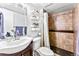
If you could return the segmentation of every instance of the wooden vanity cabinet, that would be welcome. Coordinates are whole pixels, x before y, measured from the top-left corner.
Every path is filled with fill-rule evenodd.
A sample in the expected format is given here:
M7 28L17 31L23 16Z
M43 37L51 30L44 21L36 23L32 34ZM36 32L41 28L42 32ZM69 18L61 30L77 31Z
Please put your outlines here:
M32 56L33 48L33 40L29 45L28 47L27 47L23 50L22 51L11 54L6 54L0 53L0 56Z
M31 42L31 43L26 49L22 51L22 56L32 56L33 48L33 42Z

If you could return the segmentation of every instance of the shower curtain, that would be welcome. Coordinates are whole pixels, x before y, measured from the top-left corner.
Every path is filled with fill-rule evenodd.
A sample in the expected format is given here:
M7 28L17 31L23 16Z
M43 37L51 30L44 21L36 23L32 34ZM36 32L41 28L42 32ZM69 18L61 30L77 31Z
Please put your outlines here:
M44 34L44 41L43 39L44 43L44 46L50 48L49 40L48 27L48 13L45 12L44 15L44 24L43 22L44 28L44 32L43 30Z

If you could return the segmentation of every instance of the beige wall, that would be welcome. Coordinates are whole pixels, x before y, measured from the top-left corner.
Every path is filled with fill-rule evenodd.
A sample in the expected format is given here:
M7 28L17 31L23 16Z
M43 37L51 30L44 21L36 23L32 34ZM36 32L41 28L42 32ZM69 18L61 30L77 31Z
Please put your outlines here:
M63 30L66 31L74 31L73 28L73 19L72 18L73 14L72 10L68 10L70 11L61 12L63 13L53 14L49 14L49 30L60 30L63 31ZM73 52L74 52L74 33L70 33L60 32L52 32L50 31L49 34L51 46L54 46L68 51Z

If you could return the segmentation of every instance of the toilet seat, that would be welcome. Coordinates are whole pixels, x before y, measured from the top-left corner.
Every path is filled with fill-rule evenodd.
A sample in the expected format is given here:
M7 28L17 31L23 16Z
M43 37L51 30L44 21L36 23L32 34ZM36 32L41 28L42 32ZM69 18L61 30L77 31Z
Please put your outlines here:
M42 47L36 50L39 54L39 55L44 56L54 56L54 52L48 48L46 47Z

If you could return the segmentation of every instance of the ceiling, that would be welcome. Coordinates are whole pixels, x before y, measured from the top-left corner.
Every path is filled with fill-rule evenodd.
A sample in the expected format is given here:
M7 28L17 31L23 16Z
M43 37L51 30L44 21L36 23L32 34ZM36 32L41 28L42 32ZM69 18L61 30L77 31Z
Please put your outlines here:
M39 9L43 8L51 3L25 3L28 5Z
M62 12L67 10L72 9L74 8L76 4L72 3L56 3L52 4L44 8L47 12L51 13L55 13Z
M15 12L20 13L25 15L26 13L26 9L24 8L23 7L21 4L13 3L0 3L0 8L4 8Z
M74 3L29 3L28 5L39 9L43 8L45 10L49 13L56 13L68 10L74 8L76 4Z
M5 7L5 8L13 10L21 13L25 13L25 9L27 9L27 5L35 8L39 9L43 8L45 10L49 13L56 13L68 10L74 8L74 6L77 4L73 3L22 3L24 4L18 3L19 4L15 3L8 3L6 4L0 4L0 7Z

